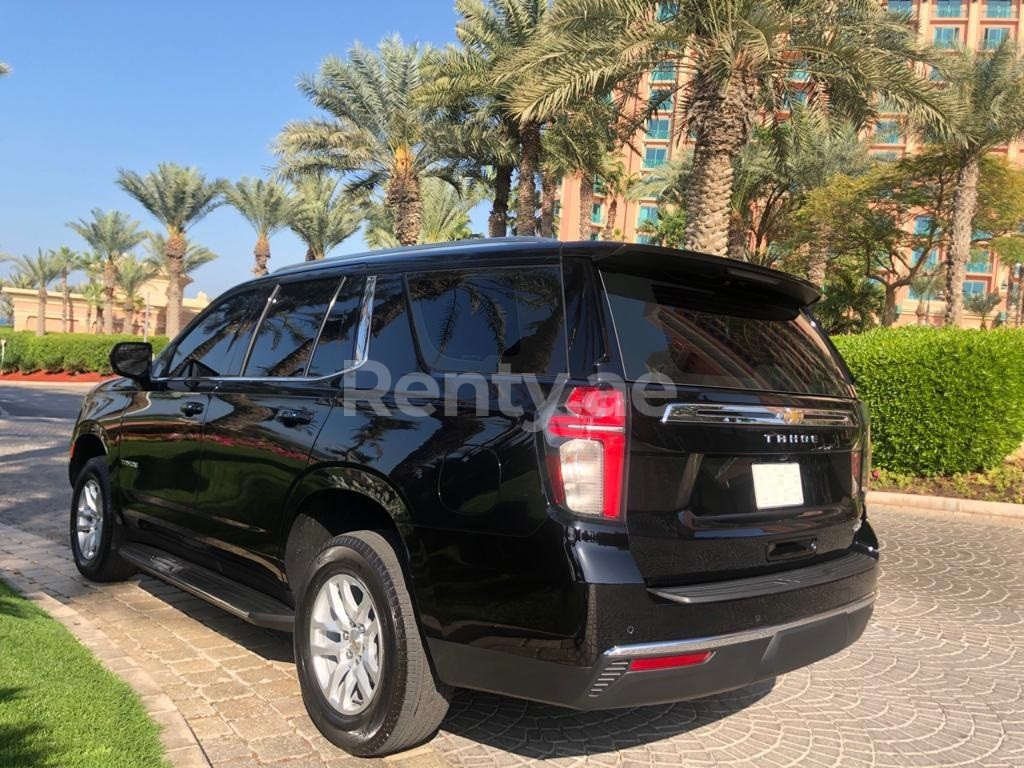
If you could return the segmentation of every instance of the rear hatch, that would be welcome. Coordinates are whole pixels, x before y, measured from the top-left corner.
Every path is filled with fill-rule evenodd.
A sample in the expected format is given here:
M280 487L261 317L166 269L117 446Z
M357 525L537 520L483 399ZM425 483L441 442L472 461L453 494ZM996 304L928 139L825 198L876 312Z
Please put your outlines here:
M772 272L716 260L687 265L685 261L644 260L634 253L630 259L606 259L598 263L618 342L623 371L628 381L651 381L643 398L632 396L625 517L631 550L645 578L653 586L719 581L799 567L841 556L851 545L862 511L860 489L865 423L844 365L804 307L817 296L812 286Z

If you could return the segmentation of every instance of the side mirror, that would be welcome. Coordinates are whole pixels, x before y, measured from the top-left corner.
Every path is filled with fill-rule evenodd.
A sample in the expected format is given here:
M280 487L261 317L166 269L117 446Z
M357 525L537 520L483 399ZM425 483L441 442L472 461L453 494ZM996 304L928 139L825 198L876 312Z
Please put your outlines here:
M112 370L117 374L138 381L144 381L148 379L151 371L153 352L152 345L147 342L119 342L112 348L109 358Z

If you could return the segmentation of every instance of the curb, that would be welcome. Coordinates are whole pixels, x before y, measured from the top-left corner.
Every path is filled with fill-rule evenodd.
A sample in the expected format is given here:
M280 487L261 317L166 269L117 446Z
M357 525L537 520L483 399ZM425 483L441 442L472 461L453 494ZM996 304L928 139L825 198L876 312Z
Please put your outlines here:
M151 676L130 657L122 654L114 643L91 621L83 617L74 609L36 588L30 588L15 574L7 571L0 574L4 582L68 629L82 645L89 649L104 667L129 685L137 693L149 717L161 727L160 737L166 759L176 768L211 768L210 762L189 725L170 697L163 693Z
M906 508L923 511L939 511L963 516L980 517L993 522L1015 525L1024 525L1024 504L963 499L952 497L944 497L876 491L870 491L867 495L868 504Z

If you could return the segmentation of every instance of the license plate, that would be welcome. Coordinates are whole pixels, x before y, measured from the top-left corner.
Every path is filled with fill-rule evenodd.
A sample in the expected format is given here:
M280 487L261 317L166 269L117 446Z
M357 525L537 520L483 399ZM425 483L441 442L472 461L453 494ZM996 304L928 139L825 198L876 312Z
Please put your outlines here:
M802 483L799 463L755 463L751 465L756 504L759 509L765 509L803 505Z

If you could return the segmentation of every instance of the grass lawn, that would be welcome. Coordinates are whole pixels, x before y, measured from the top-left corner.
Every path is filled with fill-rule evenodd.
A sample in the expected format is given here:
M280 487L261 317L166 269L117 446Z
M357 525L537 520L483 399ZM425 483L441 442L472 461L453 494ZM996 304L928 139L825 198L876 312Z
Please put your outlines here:
M63 626L0 582L0 765L4 768L157 768L167 765L158 737L159 727L149 718L132 688L104 668Z

